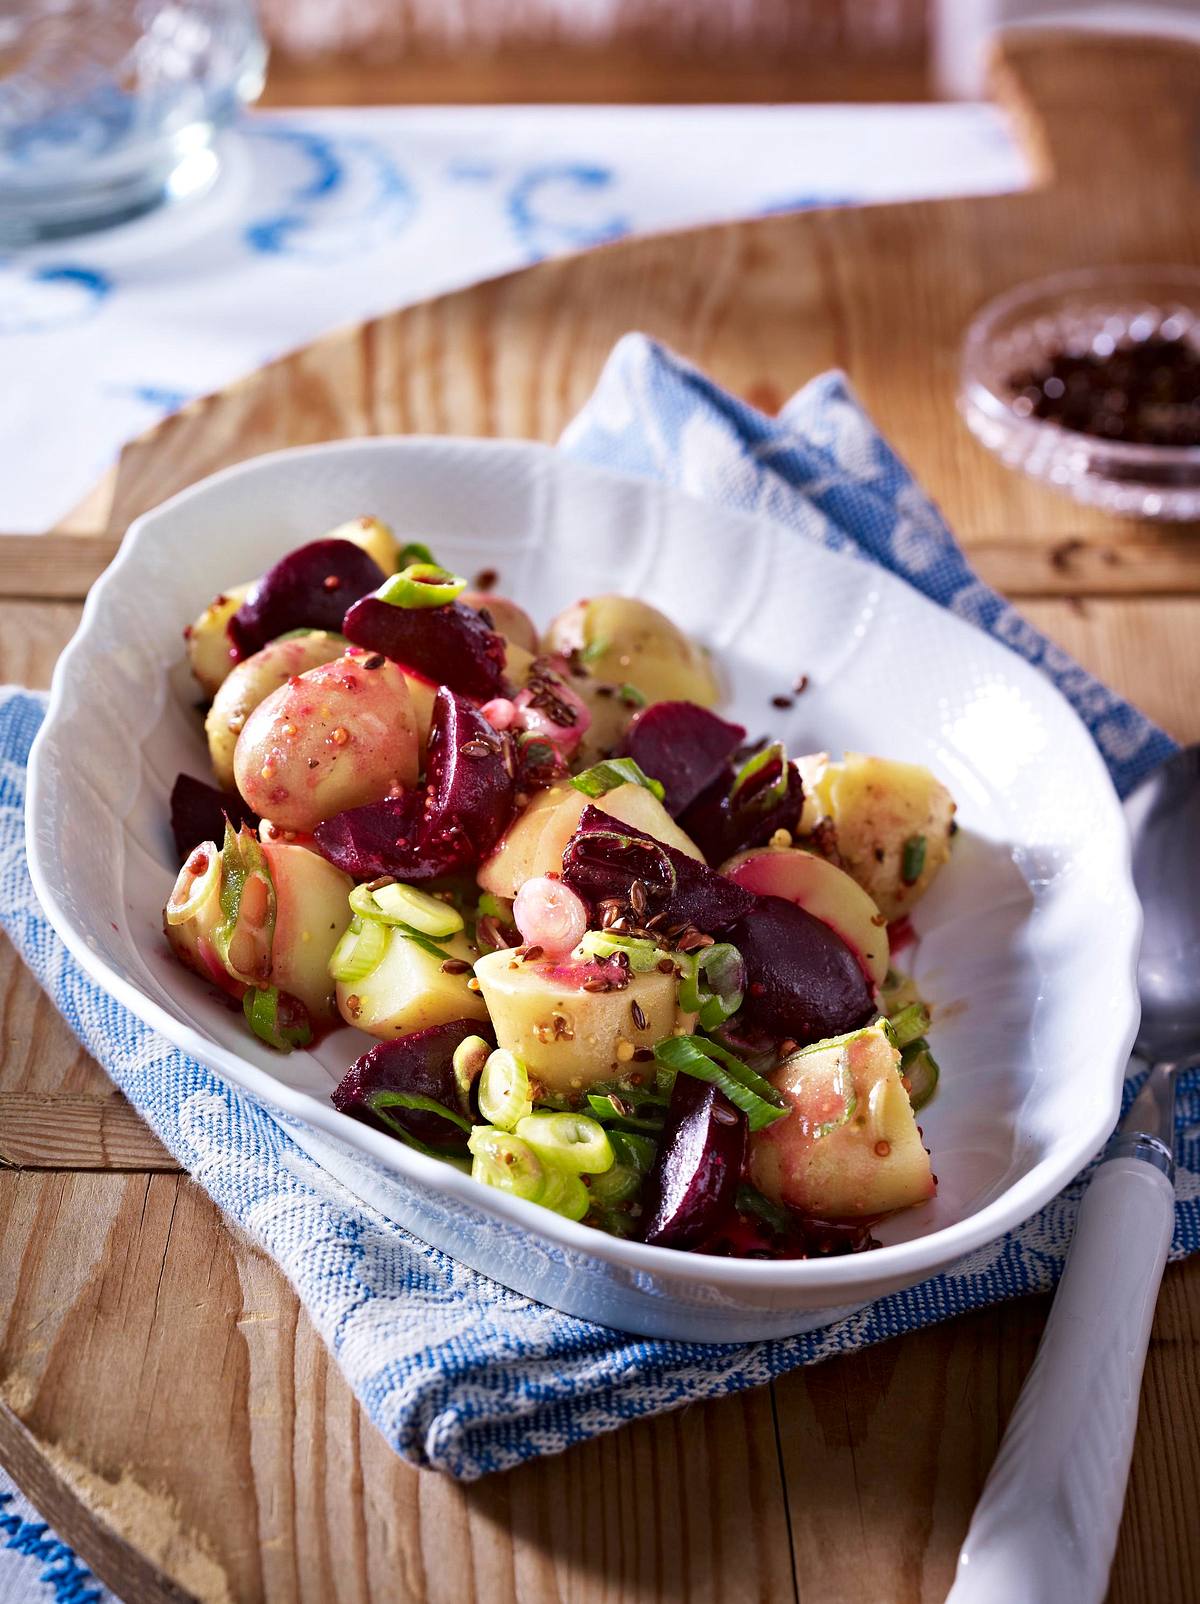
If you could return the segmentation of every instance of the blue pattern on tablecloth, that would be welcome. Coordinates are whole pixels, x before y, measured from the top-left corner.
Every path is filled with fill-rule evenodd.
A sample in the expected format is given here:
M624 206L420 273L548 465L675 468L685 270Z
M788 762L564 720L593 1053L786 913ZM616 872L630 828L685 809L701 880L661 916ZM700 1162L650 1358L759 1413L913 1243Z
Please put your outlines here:
M565 1447L634 1418L761 1383L789 1369L1053 1283L1070 1239L1080 1180L1017 1231L978 1250L956 1268L809 1335L757 1344L703 1345L633 1338L559 1314L495 1284L420 1242L364 1205L309 1160L280 1121L154 1034L87 979L51 930L33 896L24 855L22 813L28 749L43 716L43 698L16 690L0 702L0 921L81 1040L215 1201L272 1254L288 1275L375 1424L404 1456L466 1479ZM992 633L1049 674L1082 713L1122 790L1172 749L1169 738L1050 645L972 575L939 515L868 421L838 374L816 379L774 421L742 404L650 341L633 335L616 348L591 402L564 437L564 449L581 458L653 476L732 506L756 510L883 564ZM1193 1082L1182 1087L1177 1257L1200 1247L1200 1093Z

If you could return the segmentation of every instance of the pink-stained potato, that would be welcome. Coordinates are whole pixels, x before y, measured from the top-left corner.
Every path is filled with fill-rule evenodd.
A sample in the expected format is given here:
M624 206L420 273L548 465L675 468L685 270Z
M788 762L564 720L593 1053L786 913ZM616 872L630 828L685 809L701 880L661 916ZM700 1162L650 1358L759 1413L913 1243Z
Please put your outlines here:
M415 784L418 776L418 728L413 703L404 672L382 655L352 648L340 657L293 678L264 699L247 719L234 753L234 774L240 794L256 812L284 830L309 831L326 818Z

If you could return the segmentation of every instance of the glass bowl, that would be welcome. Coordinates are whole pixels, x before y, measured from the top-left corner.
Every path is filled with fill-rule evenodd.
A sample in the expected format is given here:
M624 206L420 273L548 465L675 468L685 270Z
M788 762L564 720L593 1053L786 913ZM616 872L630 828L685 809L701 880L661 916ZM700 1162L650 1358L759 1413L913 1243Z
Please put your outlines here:
M1123 516L1162 520L1200 520L1200 447L1135 444L1099 438L1023 413L1020 394L1011 381L1018 374L1038 368L1058 353L1103 355L1158 334L1200 345L1200 271L1171 266L1084 270L1060 274L1018 286L985 305L970 325L963 345L959 407L974 435L1007 465L1064 490L1080 501Z

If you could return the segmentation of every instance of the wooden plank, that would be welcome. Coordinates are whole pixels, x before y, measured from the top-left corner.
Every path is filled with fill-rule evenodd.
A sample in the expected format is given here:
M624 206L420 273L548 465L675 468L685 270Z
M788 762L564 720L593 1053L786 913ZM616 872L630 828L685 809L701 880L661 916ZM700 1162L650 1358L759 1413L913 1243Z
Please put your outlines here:
M149 1171L179 1171L180 1167L159 1142L133 1107L114 1089L107 1094L83 1093L21 1093L0 1091L0 1164L19 1169Z
M0 534L0 597L7 598L82 600L116 553L121 536L98 531L86 536L62 533L35 535Z

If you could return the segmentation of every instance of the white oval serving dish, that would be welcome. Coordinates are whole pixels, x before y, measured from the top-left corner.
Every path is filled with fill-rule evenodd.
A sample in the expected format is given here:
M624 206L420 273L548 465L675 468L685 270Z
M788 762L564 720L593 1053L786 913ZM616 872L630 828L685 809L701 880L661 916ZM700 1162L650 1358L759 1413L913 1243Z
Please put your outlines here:
M1090 736L1052 685L1014 654L875 567L832 552L767 519L725 511L655 484L582 466L539 444L408 437L347 442L271 454L215 475L138 520L89 598L79 630L55 670L49 714L31 760L28 842L33 882L52 922L85 970L180 1048L275 1111L305 1151L391 1219L510 1287L580 1317L640 1333L702 1341L737 1341L804 1331L949 1267L1029 1217L1080 1169L1113 1127L1137 1016L1134 963L1140 925L1121 810ZM340 1030L314 1050L281 1057L248 1036L241 1019L168 956L159 915L176 870L166 805L175 772L209 773L193 684L182 664L181 629L220 588L254 576L287 550L364 511L377 514L466 574L487 566L540 623L578 596L613 589L645 594L716 652L731 685L730 709L753 733L778 733L794 751L859 749L929 764L956 793L962 827L951 863L915 916L920 941L903 957L934 1004L942 1087L921 1118L941 1185L935 1202L885 1223L880 1250L836 1259L774 1262L709 1258L615 1239L494 1191L333 1110L328 1094L367 1038ZM810 686L789 712L770 705L803 672Z

